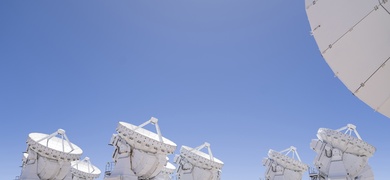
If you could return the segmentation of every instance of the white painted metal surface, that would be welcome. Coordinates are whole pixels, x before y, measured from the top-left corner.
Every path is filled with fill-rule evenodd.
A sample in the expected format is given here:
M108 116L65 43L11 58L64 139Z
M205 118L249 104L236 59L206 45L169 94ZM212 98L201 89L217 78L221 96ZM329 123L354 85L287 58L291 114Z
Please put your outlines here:
M161 171L167 163L167 154L173 154L176 148L176 144L162 136L158 124L158 120L152 117L150 120L138 126L123 122L119 122L118 126L116 130L118 134L113 134L110 144L114 146L113 160L115 164L113 169L105 178L105 180L127 180L150 179L156 177ZM156 126L157 134L141 128L148 124L152 124Z
M333 130L324 128L319 128L317 135L318 139L312 140L310 146L317 154L314 163L315 167L318 171L323 177L323 179L336 180L357 180L355 179L364 180L374 180L374 175L368 163L368 159L375 153L375 147L363 141L356 130L356 126L349 124L348 125L337 130ZM357 137L352 137L354 131ZM341 132L346 129L345 133Z
M175 172L176 168L174 165L169 162L167 162L167 163L164 167L162 171L163 173L172 174Z
M167 163L161 170L159 174L155 177L150 180L174 180L173 175L176 169L176 167L172 164L169 162L167 162Z
M302 163L295 147L291 146L291 147L287 149L280 152L275 151L271 149L269 150L268 154L268 158L264 158L263 161L263 165L266 166L265 177L265 179L270 180L301 180L304 172L307 171L308 167L306 164ZM291 153L292 157L287 156Z
M72 176L72 180L92 180L96 179L100 176L101 172L100 170L91 163L88 157L87 157L82 160L79 160L71 162L72 170L71 168Z
M176 144L168 139L165 138L160 135L147 130L142 128L142 127L146 125L137 126L124 122L119 122L117 129L118 135L129 143L133 148L142 150L153 153L173 154L173 153L176 148ZM157 125L156 126L156 130L159 132L160 131L157 122L153 124ZM147 122L152 123L151 121L147 121Z
M305 6L312 33L319 48L321 54L335 74L346 86L352 93L372 108L390 118L390 50L390 3L386 0L306 0Z
M361 156L365 156L370 157L374 154L376 150L375 147L362 140L356 129L356 126L352 125L353 124L348 124L348 125L344 127L337 130L333 130L325 128L320 128L317 133L317 135L318 139L324 142L329 144L334 147L339 149L344 152L353 154ZM357 137L353 137L351 132L355 133ZM345 133L342 133L343 130L346 130Z
M50 135L39 133L31 133L29 134L29 138L27 139L27 143L31 149L35 150L37 152L42 156L49 157L47 158L59 159L67 161L74 161L79 159L82 153L82 149L70 142L66 135L64 130L60 129L58 131ZM60 138L55 136L60 135Z
M211 151L210 144L207 142L200 146L195 148L191 148L187 146L182 146L180 151L180 155L175 156L175 163L178 164L177 173L177 178L180 180L219 180L221 177L221 172L223 165L224 165L222 161L214 157L213 156ZM204 148L207 148L209 155L200 150Z
M60 129L58 131L50 135L39 133L30 133L27 142L28 145L27 152L23 154L23 158L22 171L20 178L22 180L72 180L71 169L71 161L75 161L79 159L83 151L76 145L71 143L67 137L64 130Z

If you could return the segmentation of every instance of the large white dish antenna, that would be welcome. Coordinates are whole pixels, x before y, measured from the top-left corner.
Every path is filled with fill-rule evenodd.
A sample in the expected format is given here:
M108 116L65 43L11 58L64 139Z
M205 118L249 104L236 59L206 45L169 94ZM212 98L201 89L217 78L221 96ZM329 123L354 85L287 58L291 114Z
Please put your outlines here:
M390 32L390 3L386 0L306 0L306 10L312 33L323 57L335 74L353 94L372 108L390 118L390 68L389 64L390 54Z
M356 129L356 126L352 125L353 124L349 124L345 127L341 128L337 130L335 130L324 128L320 128L317 133L317 137L321 140L341 150L341 151L361 156L365 156L370 157L375 153L376 149L375 147L369 144L362 140ZM351 132L355 132L358 138L351 136ZM345 133L340 132L343 130L347 130L346 131Z
M114 146L115 148L113 155L113 159L115 163L115 166L113 170L108 173L110 174L104 178L107 180L116 180L120 178L128 180L149 179L156 177L161 171L167 163L167 154L173 154L176 148L176 144L162 136L158 123L158 119L152 117L151 119L139 126L137 126L124 122L119 122L118 126L116 130L118 134L113 134L110 144ZM142 128L149 124L153 124L156 128L157 134Z
M303 175L304 171L307 171L308 167L306 164L302 163L297 151L296 147L291 146L291 147L282 151L278 152L271 149L269 150L268 154L268 158L264 158L263 160L263 164L266 168L265 175L265 179L270 180L301 180ZM291 152L291 158L289 155Z
M212 169L210 168L218 169L222 169L222 168L224 164L222 161L212 156L212 152L211 154L209 150L209 154L207 154L199 150L203 148L202 146L201 146L197 148L191 148L187 146L182 146L180 151L182 156L183 156L192 164L196 166L201 167L207 169ZM207 143L203 146L207 147L205 146L209 147L209 144Z
M323 179L320 177L327 177L324 179L355 179L374 180L374 176L373 172L368 164L368 159L372 156L375 151L375 148L363 141L356 129L356 125L348 124L347 126L334 130L324 128L320 128L317 133L318 139L313 139L309 146L318 154L314 160L316 171L310 173L310 177L314 178ZM357 136L353 137L353 133ZM345 130L345 133L341 132Z
M75 161L79 159L83 151L77 146L69 141L66 135L64 130L60 129L58 131L50 135L45 134L41 133L30 133L26 143L29 145L30 149L34 151L40 155L48 158L66 161ZM56 137L56 135L61 135L61 138Z
M177 165L178 163L177 172L177 179L180 180L220 180L221 176L221 170L223 166L223 162L220 160L214 157L211 151L210 144L207 142L200 146L195 148L191 148L187 146L182 146L180 150L180 155L176 155L174 160ZM201 151L203 148L207 148L208 154Z
M126 140L127 144L128 142L132 147L149 152L156 153L173 154L176 148L176 144L168 139L165 138L161 136L160 135L144 129L142 125L138 126L133 125L125 122L119 122L117 129L117 131L120 137ZM159 133L159 128L157 128L159 126L156 126L156 129L158 129L158 133Z
M99 177L101 173L101 172L98 168L91 164L91 163L88 157L87 157L82 160L79 160L71 162L72 170L71 168L72 174L80 178L91 180L89 179L95 179Z
M64 130L60 129L55 132L49 135L40 133L30 133L27 140L28 147L27 152L23 154L23 158L22 171L20 178L22 180L39 180L68 179L72 177L71 170L71 162L79 159L82 153L82 151L79 147L74 144L70 142L66 135Z
M288 169L289 169L297 171L307 171L308 167L306 164L302 163L297 152L295 147L290 147L290 148L280 152L270 149L268 153L268 157L273 160L278 164ZM293 157L289 157L288 154L291 152L293 152ZM295 155L298 159L294 159ZM286 154L282 154L285 152L287 152Z

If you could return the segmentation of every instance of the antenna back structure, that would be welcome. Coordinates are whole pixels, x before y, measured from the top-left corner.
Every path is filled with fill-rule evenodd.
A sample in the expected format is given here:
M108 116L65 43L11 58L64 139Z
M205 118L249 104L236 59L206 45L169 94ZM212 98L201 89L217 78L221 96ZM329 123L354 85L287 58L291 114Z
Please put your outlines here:
M177 172L177 176L178 180L220 180L221 176L221 171L223 166L223 162L213 156L210 146L207 142L200 146L195 148L191 148L187 146L182 146L180 151L180 155L175 156L175 163L178 164ZM201 151L203 148L207 148L209 155Z
M304 172L307 171L308 167L306 164L302 163L296 148L292 145L291 147L282 151L278 152L271 149L269 150L268 154L268 158L264 158L263 161L263 165L266 166L265 179L268 180L301 180ZM291 157L287 156L291 153Z

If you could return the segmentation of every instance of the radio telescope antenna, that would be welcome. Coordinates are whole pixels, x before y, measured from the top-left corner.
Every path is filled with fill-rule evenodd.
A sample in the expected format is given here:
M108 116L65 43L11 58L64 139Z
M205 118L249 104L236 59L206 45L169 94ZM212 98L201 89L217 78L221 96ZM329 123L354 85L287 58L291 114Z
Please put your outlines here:
M71 143L67 137L64 129L58 129L57 131L49 135L40 133L30 133L27 142L28 146L27 151L23 154L23 158L22 171L20 178L22 180L31 180L52 179L55 177L58 179L62 179L71 178L71 162L79 159L83 151L76 145Z
M152 117L152 118L139 126L137 126L124 122L119 122L118 126L116 130L118 134L114 134L111 139L110 143L115 149L113 155L113 159L115 166L111 172L107 173L105 180L127 180L150 179L157 176L167 163L167 154L173 154L176 148L176 144L162 136L158 123L158 119ZM142 128L149 124L153 124L156 128L157 134Z
M317 154L314 164L318 172L327 179L355 179L374 180L374 175L368 163L368 159L373 155L376 150L376 148L362 140L356 129L356 126L352 124L348 124L348 125L339 129L335 130L324 128L320 128L317 133L318 139L312 140L310 146ZM357 137L351 136L353 131ZM341 132L345 130L345 133Z
M390 5L387 0L374 0L370 1L364 0L341 0L333 1L305 0L306 11L311 28L311 34L313 35L321 54L334 73L349 90L357 97L376 111L390 118L390 82L387 77L390 77L390 69L389 65L390 61L390 44L388 40L390 37L390 23L389 19Z
M263 161L263 165L266 166L265 179L270 180L278 180L282 179L291 180L301 180L304 172L307 171L308 167L306 164L302 163L298 153L296 147L292 146L291 147L282 151L278 152L271 149L269 150L268 154L268 158L264 158ZM291 157L287 156L291 153Z
M186 146L181 146L180 155L175 156L175 163L179 165L177 169L177 175L178 180L200 180L198 179L207 180L220 180L221 170L223 166L223 162L213 156L209 143L205 142L204 144L195 148L191 148ZM203 148L207 148L209 155L201 151Z
M71 170L73 175L73 179L71 180L92 180L97 179L100 175L101 171L98 168L91 164L90 159L87 157L80 161L81 160L79 160L71 162L72 169Z

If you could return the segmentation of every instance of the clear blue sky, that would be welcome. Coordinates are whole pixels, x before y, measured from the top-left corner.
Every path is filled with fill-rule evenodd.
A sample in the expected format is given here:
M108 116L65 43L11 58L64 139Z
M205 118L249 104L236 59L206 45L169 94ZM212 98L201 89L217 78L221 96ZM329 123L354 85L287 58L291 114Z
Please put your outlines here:
M303 1L227 0L95 0L37 1L3 0L0 4L0 81L1 157L0 178L10 180L20 174L22 154L26 149L26 140L29 133L38 132L49 134L60 128L65 129L70 140L84 150L83 157L88 156L95 165L104 171L105 163L111 161L112 147L107 145L119 121L138 125L146 121L152 116L158 118L163 135L177 144L177 154L181 145L196 147L206 141L210 143L214 156L225 163L222 175L222 180L255 179L262 177L265 169L261 163L269 149L282 150L294 145L305 163L311 165L316 154L309 148L310 140L316 138L317 129L323 127L337 129L349 123L355 124L362 138L376 147L377 151L369 161L378 180L388 178L388 167L390 147L388 143L390 120L372 109L351 94L343 84L337 79L321 56L310 30Z

